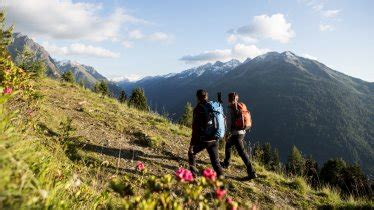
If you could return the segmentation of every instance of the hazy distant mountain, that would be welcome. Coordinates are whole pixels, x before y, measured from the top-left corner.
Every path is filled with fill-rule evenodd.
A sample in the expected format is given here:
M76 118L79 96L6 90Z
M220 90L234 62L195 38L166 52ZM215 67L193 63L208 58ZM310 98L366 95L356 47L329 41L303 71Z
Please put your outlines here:
M74 73L76 81L78 82L82 81L87 88L93 88L95 83L103 80L107 82L110 90L113 95L118 95L121 89L115 83L110 81L105 77L95 70L93 67L81 64L77 62L66 60L68 61L57 61L53 59L50 55L43 47L26 36L16 32L13 36L14 40L8 47L9 52L14 60L23 50L26 46L33 52L34 52L38 60L43 60L47 68L47 76L54 78L58 78L65 72L70 70Z
M64 61L56 62L57 66L61 73L63 73L71 70L74 74L77 82L83 82L84 85L90 88L94 86L96 82L98 82L102 80L107 81L107 79L96 71L93 67L87 66L74 61L66 60L68 61Z
M8 46L8 50L10 53L13 59L15 59L23 50L26 46L32 51L36 53L35 54L38 60L43 60L46 65L47 69L47 75L51 77L56 78L60 76L60 72L56 66L56 62L51 57L47 51L40 45L35 42L31 39L26 36L19 33L14 33L13 36L14 39L12 43Z
M324 161L332 157L342 157L351 162L359 162L369 174L374 172L374 84L348 76L333 70L315 60L304 58L289 52L280 53L272 52L247 60L241 64L235 61L231 61L234 65L225 69L217 70L221 66L231 66L223 63L208 64L176 74L154 77L149 77L134 83L121 86L128 89L137 86L143 87L154 110L164 108L170 113L175 113L174 118L178 119L187 101L195 102L195 91L200 88L206 88L214 99L216 92L221 91L225 94L234 91L239 93L242 101L248 105L253 116L254 126L250 135L251 141L269 142L280 149L281 155L284 161L292 145L299 147L305 154L309 154L319 161Z

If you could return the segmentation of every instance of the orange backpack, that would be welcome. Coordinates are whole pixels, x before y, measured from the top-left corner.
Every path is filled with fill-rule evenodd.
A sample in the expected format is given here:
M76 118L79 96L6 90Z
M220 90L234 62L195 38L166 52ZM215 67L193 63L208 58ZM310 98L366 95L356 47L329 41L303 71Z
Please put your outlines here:
M237 117L234 122L235 126L236 129L241 130L247 130L252 127L252 121L250 113L247 108L245 104L241 102L238 102L236 106L232 107L237 111Z

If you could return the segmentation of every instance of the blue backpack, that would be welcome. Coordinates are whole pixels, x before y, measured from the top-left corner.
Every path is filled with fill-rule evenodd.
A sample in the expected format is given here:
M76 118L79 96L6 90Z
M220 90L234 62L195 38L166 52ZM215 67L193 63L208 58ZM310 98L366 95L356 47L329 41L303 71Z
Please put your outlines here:
M207 123L205 129L205 136L209 139L214 139L218 140L223 138L225 134L225 120L223 108L222 104L218 102L214 101L210 101L204 105L205 112L207 116Z

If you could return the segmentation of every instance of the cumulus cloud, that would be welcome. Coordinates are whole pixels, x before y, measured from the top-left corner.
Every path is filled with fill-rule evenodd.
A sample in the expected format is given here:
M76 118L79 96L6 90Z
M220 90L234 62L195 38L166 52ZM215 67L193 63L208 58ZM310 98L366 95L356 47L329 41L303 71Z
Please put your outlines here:
M144 37L143 33L139 30L131 30L133 31L129 31L128 36L129 39L137 40L141 39L145 38Z
M283 14L279 13L278 14L274 14L270 16L266 15L255 16L252 20L250 24L241 27L235 30L229 31L230 35L227 41L231 41L240 40L246 42L253 42L258 39L265 38L269 38L278 41L282 43L286 43L295 36L295 32L291 29L291 23L287 22Z
M96 47L91 45L87 45L79 43L75 43L68 46L64 46L62 47L46 42L45 41L42 45L47 51L53 55L63 55L61 56L78 55L91 56L105 58L117 58L120 56L119 53L116 53L106 49L100 47Z
M341 11L342 10L334 9L326 9L325 5L326 1L324 0L302 0L307 6L311 8L316 12L323 16L323 17L330 18L335 18L338 16Z
M126 48L132 48L133 46L132 42L125 40L123 42L122 40L122 44L121 42L122 46L124 46Z
M117 82L126 80L132 82L137 81L143 78L141 75L133 74L131 74L126 76L116 75L109 75L108 78L112 81Z
M227 61L233 59L243 60L249 57L252 58L270 51L268 50L270 49L261 49L254 45L236 44L230 49L218 49L209 51L205 51L201 53L192 55L186 55L179 59L183 61L188 64L204 63L209 62L218 61Z
M327 11L323 11L322 14L323 16L329 18L333 18L337 17L340 12L340 10L325 10Z
M153 33L148 36L149 40L154 41L170 41L174 38L173 35L171 35L161 32L157 32Z
M320 24L319 27L320 31L324 31L322 32L327 31L332 31L336 29L331 25L325 24Z
M135 29L128 32L125 38L122 42L122 45L126 48L132 48L133 46L132 40L133 41L137 41L142 40L158 42L169 42L173 41L174 37L173 35L162 32L156 32L149 34L143 34L139 29Z
M110 40L114 40L118 38L121 28L124 23L132 23L136 24L143 23L143 24L148 22L125 13L124 9L118 8L113 11L108 15L99 15L102 5L97 3L88 3L74 2L71 0L50 0L46 1L42 0L6 0L1 2L1 6L7 11L7 19L9 24L15 24L16 30L34 36L42 36L55 39L84 39L96 41Z

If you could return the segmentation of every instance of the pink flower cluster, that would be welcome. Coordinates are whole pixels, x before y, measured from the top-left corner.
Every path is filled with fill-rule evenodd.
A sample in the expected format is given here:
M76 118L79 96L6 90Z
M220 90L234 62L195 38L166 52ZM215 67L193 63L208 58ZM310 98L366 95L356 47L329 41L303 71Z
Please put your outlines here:
M237 210L238 208L237 202L236 204L231 197L227 197L229 198L226 198L226 203L230 205L231 209L232 210Z
M180 180L184 182L190 182L194 180L192 172L188 170L183 168L179 168L175 173L176 177Z
M216 180L217 176L216 172L212 169L210 168L206 168L208 169L204 169L203 174L204 177L208 180L212 180L212 181Z
M13 92L12 88L8 87L7 86L4 90L3 88L3 94L11 94Z
M226 194L228 192L226 190L219 188L218 187L215 191L217 199L221 200Z
M140 161L137 161L136 168L136 170L140 172L144 170L145 169L145 165Z

